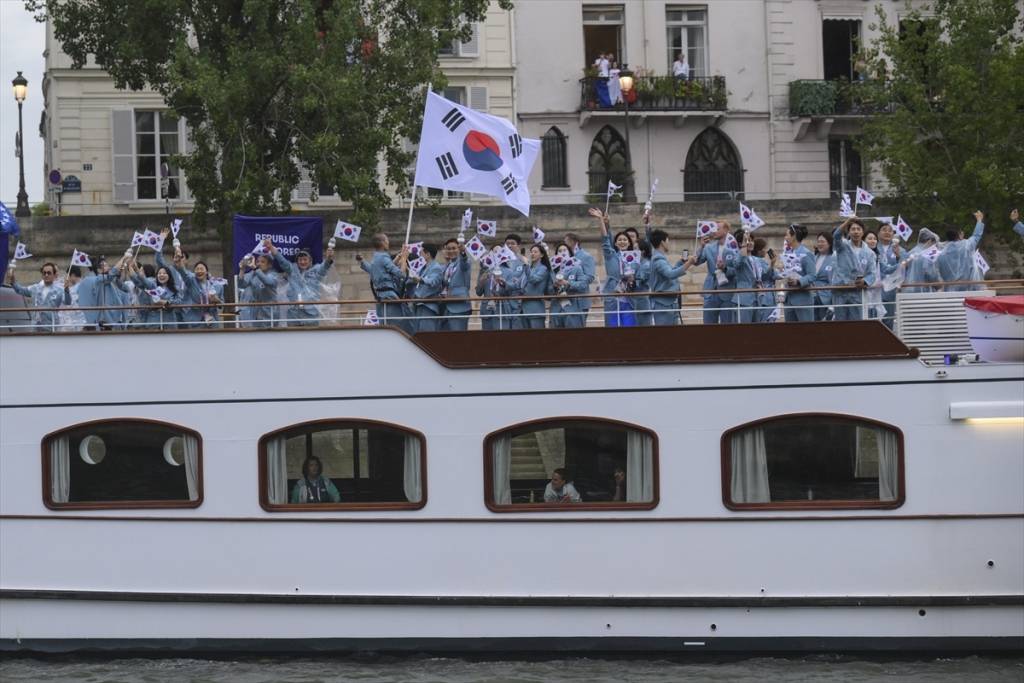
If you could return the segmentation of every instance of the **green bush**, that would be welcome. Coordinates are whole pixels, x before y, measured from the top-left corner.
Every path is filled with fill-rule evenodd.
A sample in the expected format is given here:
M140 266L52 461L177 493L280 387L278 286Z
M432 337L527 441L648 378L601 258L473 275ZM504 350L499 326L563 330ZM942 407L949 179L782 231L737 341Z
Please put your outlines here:
M835 83L830 81L798 80L790 83L790 116L805 116L826 115L835 113L837 91Z

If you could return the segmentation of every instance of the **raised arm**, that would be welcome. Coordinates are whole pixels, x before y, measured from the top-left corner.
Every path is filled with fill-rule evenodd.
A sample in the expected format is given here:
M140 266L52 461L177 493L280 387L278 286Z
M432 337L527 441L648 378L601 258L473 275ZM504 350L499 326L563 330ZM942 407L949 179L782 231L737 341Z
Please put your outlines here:
M971 250L976 250L984 234L985 227L984 222L984 213L978 210L974 215L976 222L974 230L968 241Z

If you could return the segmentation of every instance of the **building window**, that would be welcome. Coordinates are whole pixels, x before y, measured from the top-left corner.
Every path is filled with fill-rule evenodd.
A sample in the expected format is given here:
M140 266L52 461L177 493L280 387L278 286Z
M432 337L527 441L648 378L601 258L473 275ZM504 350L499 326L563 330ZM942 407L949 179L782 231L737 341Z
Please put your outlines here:
M418 509L426 503L425 467L425 439L422 434L395 425L370 421L328 420L300 424L265 435L260 441L261 504L267 510L351 510Z
M737 151L727 136L716 128L706 128L694 141L689 148L684 166L684 183L685 199L690 200L736 199L742 198L744 185L743 169Z
M824 76L825 80L842 79L850 81L857 80L860 76L858 68L858 55L860 48L861 21L849 19L824 19L822 23L822 37Z
M622 32L624 21L624 10L622 5L585 5L582 9L582 19L584 32L585 66L593 66L602 54L612 54L610 61L616 61L620 64L624 63L625 59L623 55Z
M707 7L666 7L666 17L668 56L668 73L672 74L672 65L680 53L684 53L690 69L689 73L690 77L703 77L709 75L707 40Z
M844 139L835 139L828 142L830 178L830 194L834 197L840 197L844 193L853 193L858 186L865 186L862 169L862 162L860 154L854 149L851 141Z
M48 507L63 509L197 507L202 500L202 475L201 440L198 433L175 425L155 421L123 419L85 423L46 436L43 441L44 501Z
M816 508L896 508L904 501L902 433L889 425L857 417L826 414L805 414L772 418L734 428L722 436L723 499L728 508L737 509Z
M485 440L485 503L493 511L566 510L635 508L650 509L656 505L658 495L657 472L657 439L653 432L636 426L615 421L589 418L555 418L525 423L490 434Z
M567 147L566 136L556 127L551 127L544 135L542 139L542 146L543 188L563 188L569 186L567 175Z
M181 170L172 160L170 156L182 153L179 119L168 111L135 111L136 199L177 199L181 197Z
M605 196L607 192L609 179L619 186L624 185L627 175L626 152L626 143L617 130L610 126L606 126L597 133L591 146L588 159L589 194Z

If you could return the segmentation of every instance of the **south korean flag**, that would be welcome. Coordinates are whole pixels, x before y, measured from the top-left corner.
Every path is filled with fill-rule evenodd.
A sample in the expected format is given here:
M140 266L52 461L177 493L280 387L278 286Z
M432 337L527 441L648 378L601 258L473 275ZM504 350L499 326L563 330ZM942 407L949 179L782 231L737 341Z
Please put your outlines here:
M429 91L424 113L414 183L419 186L485 194L499 198L525 215L529 215L530 199L527 182L540 148L539 140L522 138L511 123L505 119L482 113L450 101Z

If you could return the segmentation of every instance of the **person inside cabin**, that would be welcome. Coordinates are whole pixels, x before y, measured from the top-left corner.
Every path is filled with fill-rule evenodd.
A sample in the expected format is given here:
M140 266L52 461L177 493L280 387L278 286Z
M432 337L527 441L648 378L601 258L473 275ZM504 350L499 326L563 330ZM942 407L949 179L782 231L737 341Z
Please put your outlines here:
M975 281L983 279L983 275L976 261L977 250L985 229L983 212L977 211L974 215L976 225L970 238L965 238L963 230L955 228L949 229L946 234L947 242L937 260L937 266L940 276L944 282L954 282ZM945 285L945 291L968 291L980 289L984 285L959 285Z
M625 470L621 467L617 466L614 470L613 475L613 493L611 499L612 502L624 502L627 500L626 485L626 475Z
M330 479L323 475L323 466L319 457L310 455L302 463L302 477L297 481L292 490L290 502L294 504L335 503L340 502L341 498L339 491Z
M577 503L582 502L582 498L569 478L568 471L564 468L557 468L553 470L551 479L545 488L544 495L544 501L547 503Z
M15 291L23 297L31 299L32 308L45 309L31 313L34 326L34 331L39 332L57 331L59 316L56 310L65 298L62 286L57 282L58 268L53 262L45 262L40 270L42 277L40 281L26 287L16 282L14 268L10 268L7 272L7 282Z

